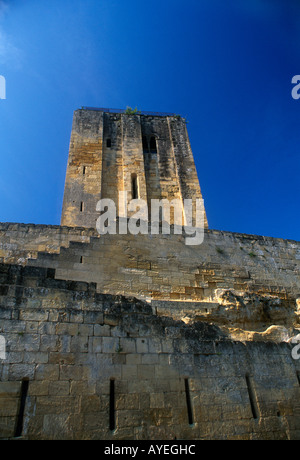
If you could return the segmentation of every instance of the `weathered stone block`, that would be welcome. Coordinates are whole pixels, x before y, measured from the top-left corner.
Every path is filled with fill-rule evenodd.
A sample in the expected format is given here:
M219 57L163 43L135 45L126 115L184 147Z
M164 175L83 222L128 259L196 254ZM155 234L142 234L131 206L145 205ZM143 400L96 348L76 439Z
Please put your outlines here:
M36 365L34 364L25 364L21 363L19 364L11 364L9 367L8 376L8 380L21 380L27 378L32 381L35 375L35 369Z
M19 401L16 397L12 397L6 396L8 397L1 397L0 400L0 417L16 417L18 406Z
M58 364L38 364L37 366L36 364L35 374L35 378L36 380L55 381L59 379L59 372L60 372Z

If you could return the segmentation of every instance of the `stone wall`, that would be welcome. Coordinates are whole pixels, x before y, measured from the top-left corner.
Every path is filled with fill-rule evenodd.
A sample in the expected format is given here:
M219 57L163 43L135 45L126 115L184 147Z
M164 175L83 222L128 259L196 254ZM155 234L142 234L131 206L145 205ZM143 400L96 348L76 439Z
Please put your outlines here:
M124 232L124 225L131 224L140 230L144 223L122 220L123 233L98 235L95 222L99 216L96 205L100 198L111 198L117 205L119 192L128 191L128 201L136 195L150 204L152 199L177 199L202 198L185 123L180 117L117 114L91 110L79 110L74 113L62 215L62 226L5 223L0 225L0 346L5 345L5 357L0 347L0 439L49 439L162 440L187 439L300 439L300 361L295 353L295 338L300 329L300 242L210 230L205 217L204 242L190 245L191 235L179 232L171 225L170 234L156 234L146 223L146 233Z
M230 289L239 292L252 292L273 295L283 300L291 301L296 309L296 300L300 295L300 242L210 230L206 230L203 243L195 246L187 246L185 235L152 235L149 229L149 234L103 235L99 238L92 236L89 243L71 242L69 247L61 249L60 254L49 256L45 253L38 254L37 259L29 260L28 264L55 268L57 278L79 281L96 282L98 292L127 295L143 298L183 301L199 301L214 302L219 289Z
M199 246L186 246L184 235L106 235L100 236L92 229L16 224L1 224L1 262L50 268L55 269L55 279L95 283L97 292L117 295L132 296L149 301L161 301L158 311L162 314L187 321L191 319L210 321L232 330L232 337L240 337L240 330L248 331L244 338L252 337L250 331L269 334L271 325L281 327L282 333L292 336L295 328L299 328L300 298L300 246L298 242L218 231L206 230L203 243Z
M232 341L221 328L204 321L186 323L169 317L157 315L156 307L136 299L97 293L95 284L54 279L54 269L4 264L0 265L0 302L1 334L6 339L6 360L0 360L0 438L12 438L16 433L16 427L21 418L21 435L26 439L166 439L300 439L300 394L299 381L300 363L291 356L292 345L288 343L246 342ZM21 386L25 379L29 384L23 413L20 414Z
M1 224L0 317L0 334L6 341L6 358L0 360L0 437L10 439L20 434L28 439L300 439L299 383L300 379L299 360L293 359L291 338L299 334L300 286L300 242L210 230L205 231L204 242L199 246L185 245L185 235L98 235L93 229L17 224ZM25 383L29 387L26 398L24 394ZM21 399L26 400L23 413Z
M60 248L69 246L70 241L77 242L89 242L91 236L98 236L96 230L76 227L65 227L50 225L20 224L22 223L0 223L0 262L26 265L28 258L36 258L39 251L45 252L51 254L60 252Z

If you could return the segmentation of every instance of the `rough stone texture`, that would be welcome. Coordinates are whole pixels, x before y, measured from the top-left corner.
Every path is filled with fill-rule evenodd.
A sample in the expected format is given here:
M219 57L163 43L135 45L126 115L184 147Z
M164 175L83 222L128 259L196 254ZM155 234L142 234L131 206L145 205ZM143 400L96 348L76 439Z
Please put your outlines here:
M174 116L129 115L80 109L74 114L62 216L62 226L0 223L0 335L6 346L6 357L0 356L0 439L10 439L16 436L17 421L22 421L22 436L26 439L210 439L300 439L300 358L296 337L300 330L300 242L205 229L203 244L187 246L187 234L177 234L172 225L170 234L146 234L98 235L95 226L98 215L96 204L101 197L116 200L120 191L127 191L129 201L133 193L132 179L136 175L138 195L149 204L153 198L202 198L184 119ZM27 398L23 393L25 379L29 382ZM110 394L113 390L115 403L112 408ZM23 417L21 401L26 399Z
M90 236L98 236L96 229L91 229L75 227L66 227L56 226L13 223L0 223L0 262L24 265L26 265L28 258L36 258L39 251L43 251L49 254L59 253L61 247L68 247L70 242L90 242Z
M79 111L80 117L74 116L70 142L68 163L67 167L61 224L76 227L91 227L95 228L96 221L95 216L97 202L101 196L102 166L102 160L101 156L103 137L103 113L97 112L93 112Z
M56 278L96 283L98 292L133 296L144 299L176 301L170 308L176 310L176 302L181 301L195 301L204 303L200 317L235 327L255 329L262 332L264 327L276 324L284 326L292 326L298 323L298 310L297 301L300 297L300 246L299 242L207 230L202 244L198 246L186 246L184 235L112 235L108 234L97 238L91 237L89 243L70 243L69 248L63 248L59 254L49 256L44 253L38 254L37 259L28 260L28 265L51 267L56 269ZM220 302L220 294L224 298Z
M28 439L190 439L300 439L299 377L300 363L291 356L292 345L288 343L232 341L218 325L194 321L189 323L156 314L152 306L136 299L97 293L94 284L55 280L53 269L0 265L2 290L0 314L1 318L1 332L7 341L7 359L0 364L0 431L2 439L13 436L20 392L20 380L29 378L29 387L24 416L23 437ZM115 380L115 430L109 428L109 406L110 378ZM247 386L246 375L251 379L257 413L253 418ZM193 419L191 425L188 417L184 379L188 379Z
M67 169L61 224L65 226L95 227L99 215L96 211L97 202L101 199L112 199L117 206L117 215L121 212L118 205L119 201L119 192L127 191L127 202L134 198L132 194L132 176L136 175L138 194L138 198L146 201L151 215L151 199L178 199L182 204L184 199L202 199L202 196L186 127L185 120L180 117L168 117L120 114L89 110L77 110L74 114ZM151 149L151 138L155 138L155 149ZM169 220L173 223L172 213ZM128 210L128 217L133 213ZM205 215L205 224L207 227L207 220Z
M252 292L271 295L294 302L300 297L300 243L296 241L212 230L206 230L203 243L198 246L186 246L184 235L151 235L151 228L148 235L98 235L96 230L79 228L25 224L0 224L0 262L51 267L57 269L56 277L98 283L98 290L115 294L124 294L168 300L190 300L214 302L219 289L228 289L240 292Z

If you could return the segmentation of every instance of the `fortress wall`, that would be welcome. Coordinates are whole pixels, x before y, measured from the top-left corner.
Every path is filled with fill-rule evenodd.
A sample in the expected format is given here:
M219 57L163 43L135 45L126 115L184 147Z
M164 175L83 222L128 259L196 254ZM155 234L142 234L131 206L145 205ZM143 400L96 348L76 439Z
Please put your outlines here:
M300 329L300 242L245 234L208 230L206 218L203 244L187 245L188 235L176 233L172 226L170 234L145 234L99 235L96 230L96 204L100 198L111 198L116 202L120 191L127 191L129 200L135 195L151 203L151 198L202 198L184 119L178 116L132 115L83 109L74 112L63 205L61 226L6 223L0 224L0 439L103 439L107 440L242 439L300 439L300 358L296 337Z
M300 303L300 242L210 230L205 231L204 242L198 246L186 246L184 235L104 235L100 237L93 229L17 224L0 224L0 252L2 262L55 269L54 278L82 282L95 282L97 293L130 296L158 303L156 309L157 314L185 320L210 321L228 328L236 328L246 331L264 332L271 326L280 326L283 334L294 335L294 328L299 328ZM244 338L254 338L251 334L243 334ZM237 329L232 337L240 337ZM259 339L266 339L265 334Z
M28 258L36 258L39 251L44 251L48 253L58 253L61 247L68 247L70 241L85 242L89 242L91 236L97 236L96 230L77 227L65 227L50 225L22 224L20 223L0 223L0 262L26 265Z
M300 361L291 358L292 345L287 343L232 342L217 326L205 322L188 324L153 314L151 306L141 301L97 293L94 284L56 280L52 269L1 264L0 269L0 302L1 334L6 340L6 359L0 361L0 438L14 437L18 415L20 411L21 382L27 378L28 390L23 418L22 436L26 439L148 439L300 439L300 391L299 384ZM114 390L114 405L109 401Z
M229 289L238 292L253 292L259 294L276 296L283 301L292 302L294 310L296 309L296 299L300 298L300 242L211 230L207 230L202 244L195 246L187 246L184 235L140 235L115 235L107 234L97 238L92 237L89 243L70 243L69 248L62 248L59 255L48 256L42 252L37 259L27 262L31 265L52 267L56 269L56 278L78 281L95 282L99 292L134 296L156 300L191 301L205 301L214 302L219 289Z

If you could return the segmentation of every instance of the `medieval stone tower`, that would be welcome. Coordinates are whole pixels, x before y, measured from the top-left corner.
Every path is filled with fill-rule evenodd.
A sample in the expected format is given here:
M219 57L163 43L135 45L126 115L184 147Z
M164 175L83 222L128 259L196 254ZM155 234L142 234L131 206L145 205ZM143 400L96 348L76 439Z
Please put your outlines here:
M119 207L119 192L127 191L127 200L140 199L147 201L149 212L151 208L151 199L180 200L202 198L196 170L187 132L185 120L173 114L145 113L137 114L119 113L110 109L82 109L75 112L73 121L62 214L61 225L80 227L95 227L99 214L96 210L97 202L102 198L110 198L117 204L117 216L121 214Z
M300 439L300 242L210 229L204 217L204 238L199 245L186 245L186 234L176 232L170 215L170 233L99 233L96 228L98 200L109 199L116 203L116 218L123 217L118 194L126 191L126 200L144 200L151 210L152 200L177 200L183 205L185 199L203 200L184 120L178 115L83 108L74 112L67 169L61 225L40 225L16 223L0 223L0 439L97 439L109 441L128 440L196 440Z

